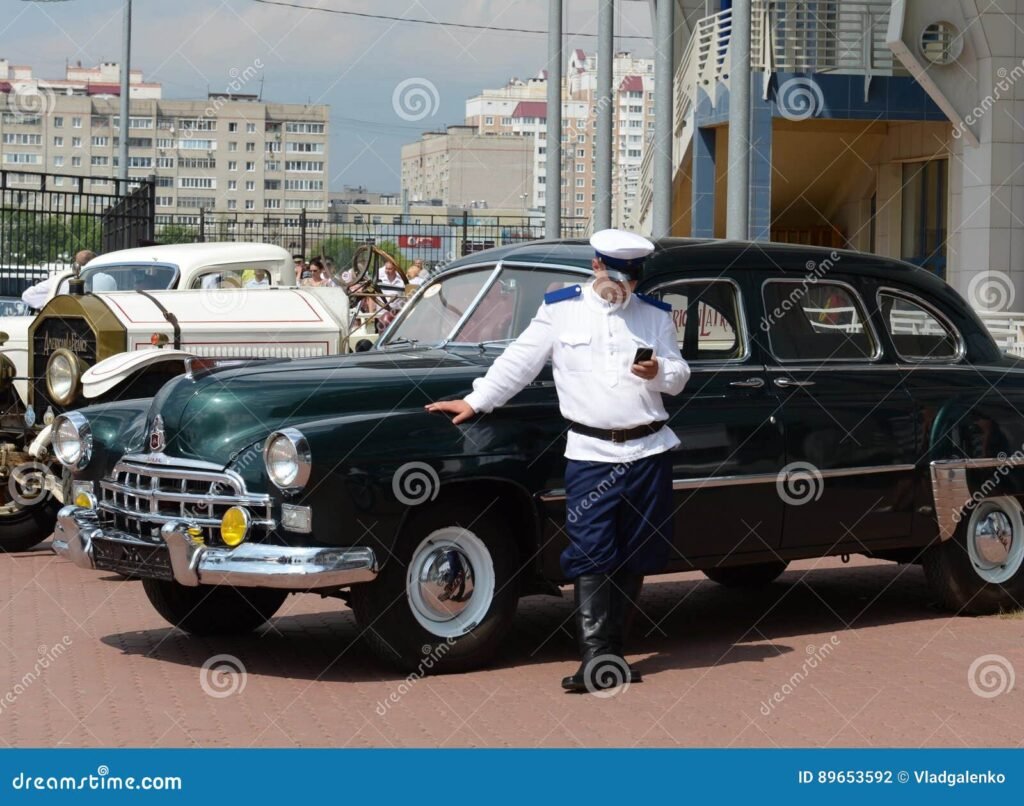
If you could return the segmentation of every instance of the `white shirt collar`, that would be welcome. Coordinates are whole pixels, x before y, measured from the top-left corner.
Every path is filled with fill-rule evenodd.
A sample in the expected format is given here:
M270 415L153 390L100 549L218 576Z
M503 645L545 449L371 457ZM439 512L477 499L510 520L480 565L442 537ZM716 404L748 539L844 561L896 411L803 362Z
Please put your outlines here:
M635 292L630 292L625 302L621 304L608 301L599 295L594 288L594 280L590 280L583 288L584 297L586 302L599 312L607 315L626 308L630 305Z

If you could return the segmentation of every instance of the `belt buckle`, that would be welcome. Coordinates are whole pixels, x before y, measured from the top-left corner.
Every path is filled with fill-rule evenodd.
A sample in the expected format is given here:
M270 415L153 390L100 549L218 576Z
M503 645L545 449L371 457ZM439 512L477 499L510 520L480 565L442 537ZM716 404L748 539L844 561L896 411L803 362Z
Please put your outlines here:
M625 430L621 429L613 429L611 432L611 441L616 444L621 444L627 442L626 434Z

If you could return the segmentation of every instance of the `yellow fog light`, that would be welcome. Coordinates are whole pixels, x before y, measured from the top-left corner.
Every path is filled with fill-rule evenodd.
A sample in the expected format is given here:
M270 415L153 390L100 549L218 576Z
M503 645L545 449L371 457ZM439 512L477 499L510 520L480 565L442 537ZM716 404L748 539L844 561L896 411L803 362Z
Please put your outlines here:
M239 545L246 539L250 524L250 515L243 507L231 507L223 516L220 527L220 533L223 543L231 548Z
M96 507L96 501L93 495L85 491L79 491L74 499L74 504L80 508L95 509Z

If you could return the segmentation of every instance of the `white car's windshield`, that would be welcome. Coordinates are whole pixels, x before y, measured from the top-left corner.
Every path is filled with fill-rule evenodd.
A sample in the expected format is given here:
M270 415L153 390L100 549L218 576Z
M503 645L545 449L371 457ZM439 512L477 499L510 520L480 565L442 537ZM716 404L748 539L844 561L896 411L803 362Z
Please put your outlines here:
M162 264L132 264L116 265L86 267L81 273L85 286L86 292L95 293L118 291L151 290L164 290L174 287L178 273L177 266ZM66 293L66 288L62 288L61 293Z
M442 275L426 286L388 332L382 346L394 343L438 344L448 342L479 344L508 342L514 339L526 328L542 302L545 293L587 281L584 273L554 267L504 266L494 281L488 283L493 274L493 267L484 267Z

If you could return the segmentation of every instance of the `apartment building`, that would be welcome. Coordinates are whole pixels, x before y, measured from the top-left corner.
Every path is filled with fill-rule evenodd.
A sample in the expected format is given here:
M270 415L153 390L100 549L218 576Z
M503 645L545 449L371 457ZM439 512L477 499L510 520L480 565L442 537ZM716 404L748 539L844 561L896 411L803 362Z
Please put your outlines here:
M654 60L639 58L628 52L615 54L613 68L613 224L626 227L633 216L645 148L653 130ZM598 104L597 89L597 56L576 48L569 56L562 92L562 217L590 218L596 201L596 139ZM534 184L531 203L534 208L544 210L548 178L546 154L547 127L546 114L547 73L543 71L526 81L514 77L505 87L485 90L466 101L466 123L483 135L504 136L527 135L534 140Z
M326 212L328 193L328 106L268 103L253 94L213 93L203 100L164 100L160 84L144 82L141 71L133 70L130 77L129 177L155 177L157 224L197 224L201 210L250 217L296 218L302 210ZM12 65L0 58L0 167L5 169L89 177L90 186L107 186L118 171L118 152L122 130L119 117L120 71L118 64L105 63L93 68L69 67L63 80L35 78L30 67ZM76 180L55 178L56 186Z
M478 131L477 127L469 125L451 125L442 132L425 132L419 141L402 147L401 186L411 203L434 203L442 206L526 209L533 193L535 148L534 139L521 133L499 138Z

